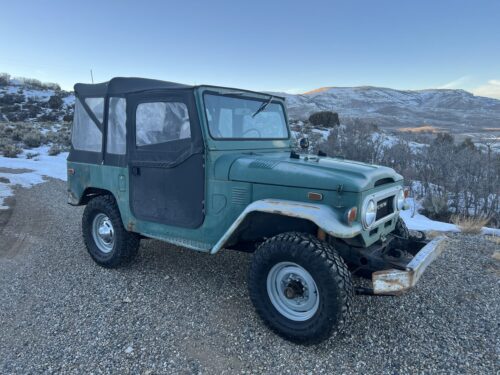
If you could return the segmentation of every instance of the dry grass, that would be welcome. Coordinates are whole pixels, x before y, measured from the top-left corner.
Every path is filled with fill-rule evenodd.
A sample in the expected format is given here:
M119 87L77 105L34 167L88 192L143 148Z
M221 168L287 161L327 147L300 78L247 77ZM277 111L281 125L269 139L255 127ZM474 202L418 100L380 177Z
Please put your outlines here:
M481 233L482 228L488 223L489 219L482 217L467 217L459 215L454 215L451 219L452 222L460 228L463 233L468 234L477 234Z
M442 129L429 125L422 125L424 126L414 127L406 127L398 128L397 131L405 133L420 134L429 133L427 134L432 134L443 133Z
M497 245L500 245L500 236L487 236L487 239Z

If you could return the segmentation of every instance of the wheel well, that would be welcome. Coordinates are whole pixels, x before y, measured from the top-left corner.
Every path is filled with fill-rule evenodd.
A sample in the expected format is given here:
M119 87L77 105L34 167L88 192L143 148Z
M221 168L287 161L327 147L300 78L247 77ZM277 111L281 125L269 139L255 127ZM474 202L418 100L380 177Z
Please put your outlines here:
M80 200L80 204L82 205L86 205L93 198L99 196L106 195L110 195L114 197L114 195L109 191L105 189L103 189L92 187L90 187L85 189Z
M285 232L301 232L316 235L318 231L318 226L314 223L306 219L265 212L251 212L245 218L239 226L237 230L233 233L224 248L252 252L256 249L258 245L266 239Z

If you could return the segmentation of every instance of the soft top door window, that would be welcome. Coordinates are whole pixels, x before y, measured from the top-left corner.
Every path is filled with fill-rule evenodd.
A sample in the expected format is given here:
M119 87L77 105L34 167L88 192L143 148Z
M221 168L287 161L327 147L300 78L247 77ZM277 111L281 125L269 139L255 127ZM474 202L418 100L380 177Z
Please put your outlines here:
M111 154L124 155L126 151L126 100L123 98L111 97L109 100L108 125L107 140L107 152Z
M148 102L138 104L136 111L136 146L140 147L191 138L190 120L187 106L184 102L166 101L159 101L157 102Z

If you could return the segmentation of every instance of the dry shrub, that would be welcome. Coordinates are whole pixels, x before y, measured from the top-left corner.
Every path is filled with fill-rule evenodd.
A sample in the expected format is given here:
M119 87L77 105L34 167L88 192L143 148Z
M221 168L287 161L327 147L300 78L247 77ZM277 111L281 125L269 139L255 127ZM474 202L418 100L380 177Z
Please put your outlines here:
M4 157L13 158L17 158L17 154L18 156L22 151L22 149L15 145L14 145L9 144L4 146L2 152Z
M23 140L23 141L27 147L31 148L38 147L41 145L42 141L41 133L38 131L34 130L24 135Z
M62 151L60 146L56 144L53 144L48 151L48 155L51 156L55 156L61 153L61 151Z
M423 201L422 200L423 214L434 220L443 221L449 221L450 215L447 198L444 196L428 192Z
M451 221L460 228L463 233L470 234L477 234L481 233L482 228L486 225L490 218L478 217L467 217L460 215L452 215Z

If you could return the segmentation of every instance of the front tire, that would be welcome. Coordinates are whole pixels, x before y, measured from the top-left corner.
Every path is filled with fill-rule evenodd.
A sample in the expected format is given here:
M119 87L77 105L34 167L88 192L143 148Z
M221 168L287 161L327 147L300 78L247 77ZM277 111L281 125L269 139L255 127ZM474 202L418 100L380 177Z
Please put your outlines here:
M120 213L115 200L111 195L103 195L92 199L85 208L82 220L82 229L84 242L89 253L95 262L101 266L108 268L115 268L128 263L137 255L140 243L140 236L135 233L126 231L122 223Z
M278 235L265 241L255 252L249 274L249 294L258 314L269 327L283 337L294 342L309 344L320 342L328 338L334 333L343 331L350 319L354 292L351 275L342 259L332 246L308 234L291 232Z
M405 223L401 217L398 217L395 227L394 233L398 236L404 239L409 239L410 237L410 233Z

